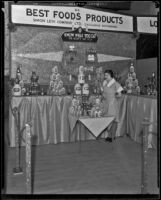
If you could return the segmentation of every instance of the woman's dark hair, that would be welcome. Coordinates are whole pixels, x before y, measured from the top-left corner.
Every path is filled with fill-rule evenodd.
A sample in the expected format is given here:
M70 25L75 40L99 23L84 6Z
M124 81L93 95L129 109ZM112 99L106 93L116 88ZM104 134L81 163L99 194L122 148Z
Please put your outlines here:
M114 78L114 72L112 70L108 69L106 70L105 70L104 74L107 73L112 77L110 78Z

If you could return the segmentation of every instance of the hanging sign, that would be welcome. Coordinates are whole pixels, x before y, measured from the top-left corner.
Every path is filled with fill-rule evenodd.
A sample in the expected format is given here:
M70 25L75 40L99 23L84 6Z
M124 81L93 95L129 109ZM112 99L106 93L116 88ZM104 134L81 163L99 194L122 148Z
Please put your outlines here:
M99 30L124 31L122 32L133 32L133 17L119 14L112 13L101 11L89 9L78 7L50 6L28 5L11 5L11 19L12 23L19 24L38 25L45 26L64 27L68 28L72 28L72 26L79 27L79 26L84 27L88 26L88 29Z
M138 32L144 33L148 33L157 34L157 28L158 24L157 17L137 17L137 28Z
M75 41L82 42L97 42L98 38L96 34L95 33L91 33L86 31L83 29L81 28L83 27L80 27L75 30L70 32L67 32L63 33L62 38L63 41L73 41L77 42Z

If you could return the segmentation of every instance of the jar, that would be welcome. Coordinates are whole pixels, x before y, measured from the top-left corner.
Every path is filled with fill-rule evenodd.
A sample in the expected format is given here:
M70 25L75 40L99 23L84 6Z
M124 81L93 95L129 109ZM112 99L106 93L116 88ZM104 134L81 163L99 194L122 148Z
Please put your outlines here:
M21 96L21 86L17 83L16 82L12 90L12 94L15 96Z
M85 75L82 73L81 72L78 76L78 83L80 84L84 84L85 82Z

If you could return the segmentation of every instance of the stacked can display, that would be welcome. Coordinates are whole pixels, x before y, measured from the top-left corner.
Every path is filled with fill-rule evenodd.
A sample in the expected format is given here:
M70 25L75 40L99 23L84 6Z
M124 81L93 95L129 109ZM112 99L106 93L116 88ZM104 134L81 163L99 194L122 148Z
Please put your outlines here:
M56 66L55 65L52 69L52 73L50 77L49 93L51 95L64 95L66 92L65 88L63 86L63 81L61 80L61 76L58 71L58 67Z
M140 87L138 83L138 78L137 80L135 70L132 62L129 70L127 81L126 79L125 84L125 88L124 86L125 91L129 94L140 94Z

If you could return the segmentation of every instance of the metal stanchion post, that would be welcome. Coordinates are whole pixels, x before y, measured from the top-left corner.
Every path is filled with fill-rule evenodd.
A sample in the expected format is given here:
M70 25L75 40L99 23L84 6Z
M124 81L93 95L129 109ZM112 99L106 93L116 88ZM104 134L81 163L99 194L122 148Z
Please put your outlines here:
M147 188L148 182L147 184L148 179L147 181L148 175L147 169L148 165L147 160L148 144L148 127L150 124L149 120L146 118L145 117L143 123L142 121L143 129L143 133L142 140L143 138L142 149L142 173L141 188L141 193L143 194L147 194L148 192L147 193Z
M15 137L15 168L13 170L14 175L21 174L22 174L22 168L20 166L20 127L19 123L20 123L19 119L19 115L17 107L16 106L13 110L15 118L15 123L16 121L15 126L16 126Z
M26 182L27 194L31 194L32 193L32 189L31 186L32 188L31 181L31 138L30 125L28 124L26 124Z
M81 153L81 123L82 122L78 121L78 127L79 125L78 130L79 134L78 132L79 136L79 153Z

